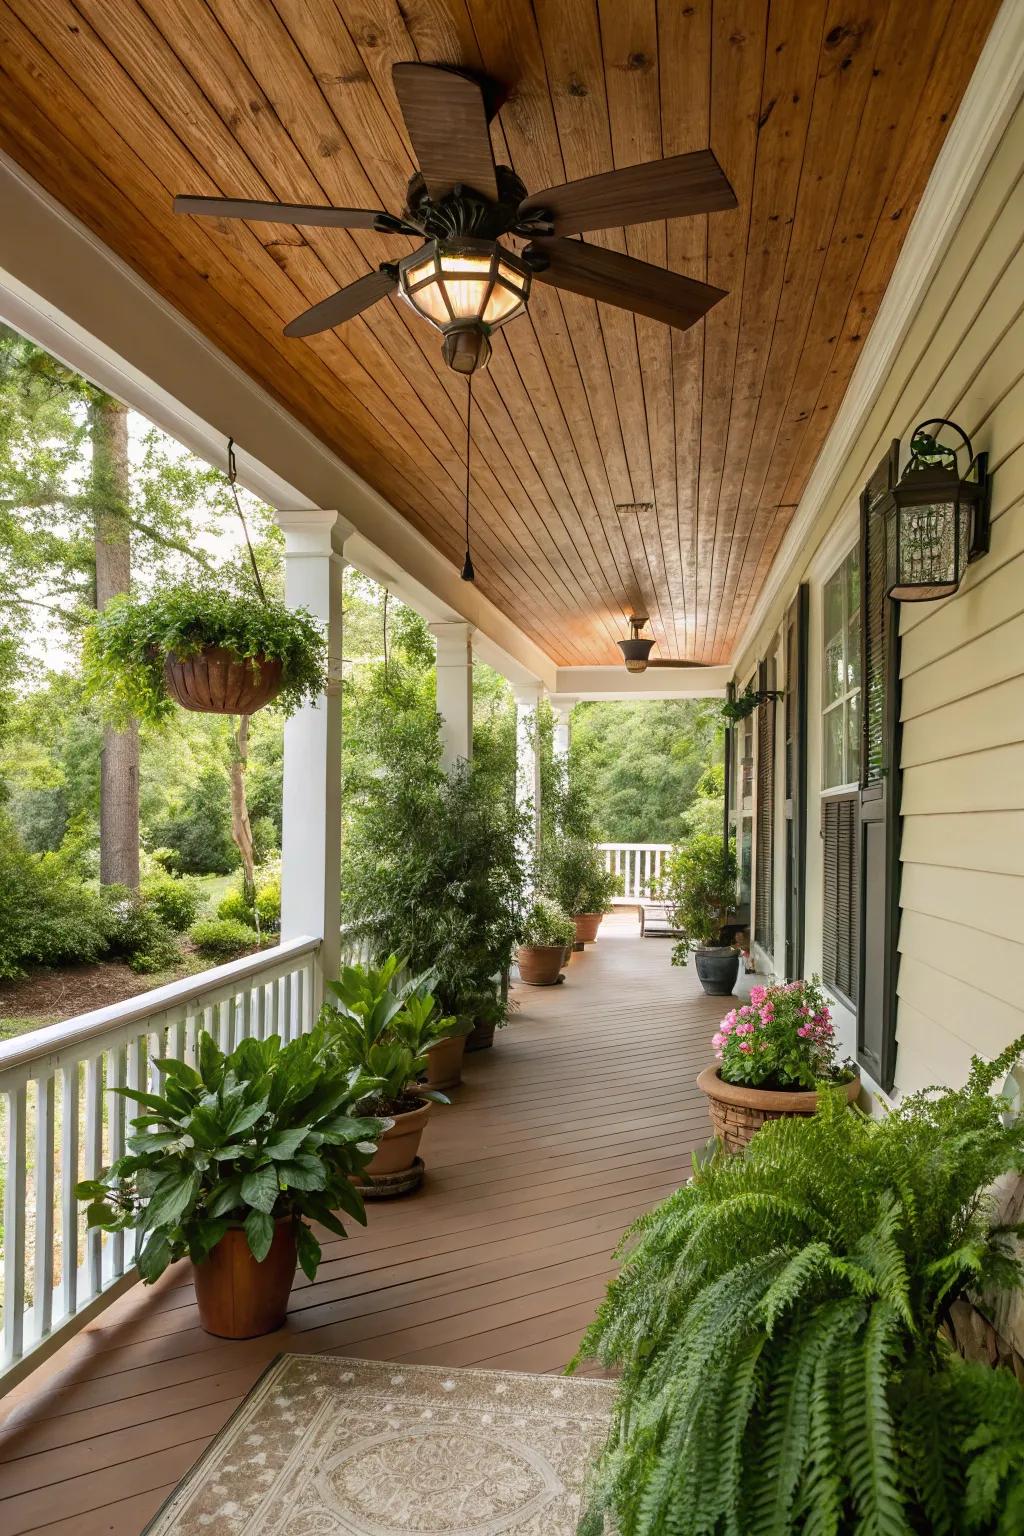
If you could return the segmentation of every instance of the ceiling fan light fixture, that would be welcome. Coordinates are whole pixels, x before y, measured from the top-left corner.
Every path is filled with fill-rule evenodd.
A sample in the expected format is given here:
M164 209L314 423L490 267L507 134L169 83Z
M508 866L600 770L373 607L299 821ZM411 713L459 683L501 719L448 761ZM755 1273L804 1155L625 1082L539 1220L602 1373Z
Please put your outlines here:
M454 328L465 330L473 326L492 332L524 311L530 290L531 269L513 252L495 242L458 237L450 240L432 240L398 263L399 294L417 312L444 335Z
M646 617L630 617L630 639L617 642L624 659L627 672L637 674L647 670L651 650L655 643L654 639L642 636L640 632L646 622Z

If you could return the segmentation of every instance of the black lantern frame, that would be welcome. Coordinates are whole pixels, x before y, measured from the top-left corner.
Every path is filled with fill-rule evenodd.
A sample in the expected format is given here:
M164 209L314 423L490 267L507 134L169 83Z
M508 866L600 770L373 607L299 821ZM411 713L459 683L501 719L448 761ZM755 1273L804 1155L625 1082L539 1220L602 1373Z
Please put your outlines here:
M445 337L444 358L456 371L471 373L490 359L490 334L525 311L533 275L525 262L514 252L495 241L461 237L432 240L398 262L398 292L405 302Z
M911 437L911 460L889 495L886 524L887 595L896 602L933 601L953 595L960 586L967 564L989 550L989 487L986 453L975 455L969 436L954 422L940 417L919 423ZM961 440L953 447L938 442L940 432L954 431ZM966 452L967 470L961 476L959 458Z

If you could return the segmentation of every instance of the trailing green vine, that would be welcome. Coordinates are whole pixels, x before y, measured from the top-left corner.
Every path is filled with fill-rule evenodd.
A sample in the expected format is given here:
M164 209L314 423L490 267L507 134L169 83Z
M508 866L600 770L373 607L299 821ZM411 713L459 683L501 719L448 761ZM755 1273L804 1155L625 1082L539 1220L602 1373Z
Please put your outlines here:
M727 699L722 702L720 711L722 719L729 725L737 724L749 716L755 708L771 701L781 701L784 697L784 691L767 689L750 686L743 693L732 699Z

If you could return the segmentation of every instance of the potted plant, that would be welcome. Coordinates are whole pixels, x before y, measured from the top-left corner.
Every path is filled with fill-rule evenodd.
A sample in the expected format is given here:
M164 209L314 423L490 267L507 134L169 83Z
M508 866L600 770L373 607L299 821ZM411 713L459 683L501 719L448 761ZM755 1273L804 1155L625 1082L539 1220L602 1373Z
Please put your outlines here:
M839 1085L851 1103L858 1095L860 1084L856 1068L850 1062L836 1063L831 1014L816 978L784 985L751 987L750 1002L727 1013L711 1040L720 1066L709 1066L698 1076L697 1085L707 1097L713 1130L726 1151L735 1151L746 1145L763 1123L782 1116L814 1114L818 1104L818 1090L826 1084Z
M427 1066L425 1080L428 1087L437 1090L447 1090L458 1086L462 1080L462 1066L468 1038L476 1026L473 1019L464 1016L450 1020L452 1033L427 1048Z
M739 951L735 946L721 944L722 930L734 908L738 872L734 843L711 833L697 834L671 851L666 860L658 889L666 905L671 923L680 935L672 951L672 964L686 965L691 951L695 951L695 967L704 992L713 996L729 996L734 989L739 969Z
M1024 1049L1022 1037L991 1063L975 1062L966 1087L915 1093L879 1120L849 1112L842 1092L826 1092L816 1115L769 1122L742 1155L699 1162L691 1181L642 1218L623 1241L626 1259L579 1351L621 1375L609 1439L592 1481L580 1536L616 1529L634 1536L720 1532L940 1533L993 1536L1024 1530L1024 1388L1011 1371L963 1360L949 1344L949 1316L980 1292L989 1304L1016 1300L1023 1274L1016 1227L1003 1225L991 1189L1024 1161L1024 1120L993 1094Z
M517 954L520 979L529 985L552 985L558 982L565 959L567 946L571 949L575 931L573 921L549 898L538 896L527 914Z
M621 878L605 868L600 854L593 842L586 838L567 835L555 837L553 844L542 857L542 889L573 919L575 927L575 942L581 947L596 940L599 925L612 898L621 888Z
M343 1071L329 1061L316 1031L283 1047L278 1036L244 1041L227 1057L205 1031L199 1035L196 1068L172 1058L155 1062L162 1077L161 1094L126 1088L113 1090L142 1105L124 1154L100 1178L79 1183L76 1196L88 1203L87 1224L112 1233L137 1228L143 1239L137 1265L144 1282L153 1283L172 1261L191 1258L201 1325L211 1334L244 1339L275 1330L284 1320L297 1261L313 1280L322 1254L310 1222L345 1237L338 1210L365 1224L362 1200L350 1179L369 1163L388 1121L352 1114L371 1086L358 1071Z
M390 1122L363 1174L375 1194L403 1193L419 1184L423 1167L417 1153L433 1102L448 1104L446 1096L434 1088L420 1085L417 1080L429 1070L429 1049L456 1031L455 1018L442 1016L430 988L433 979L430 973L398 983L395 979L404 969L404 962L392 954L381 967L345 966L338 980L326 983L334 999L320 1010L326 1045L333 1060L343 1069L375 1084L357 1106L363 1114L385 1117Z
M322 692L325 686L324 639L319 625L308 612L240 590L184 581L146 598L133 593L117 596L91 618L84 641L83 670L87 697L96 699L107 718L116 724L134 719L156 724L167 718L175 705L202 712L249 715L275 698L287 715Z
M492 1048L496 1030L507 1021L511 1005L507 996L507 971L500 984L492 978L486 987L463 998L462 1004L472 1025L466 1037L465 1049L467 1053Z

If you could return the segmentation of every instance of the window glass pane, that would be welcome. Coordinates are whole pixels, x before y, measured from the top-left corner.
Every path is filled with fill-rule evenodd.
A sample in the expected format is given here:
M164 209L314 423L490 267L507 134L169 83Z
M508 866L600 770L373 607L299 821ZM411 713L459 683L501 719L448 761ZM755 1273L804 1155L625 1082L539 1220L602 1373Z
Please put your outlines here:
M844 712L841 704L826 713L823 718L823 788L838 787L846 782L844 764Z
M841 636L844 628L843 595L844 574L842 568L826 583L824 590L824 636L827 641L835 636Z
M824 663L824 700L826 705L842 698L846 691L845 673L843 657L842 631L826 643Z
M845 691L848 692L860 686L860 632L859 613L855 615L850 621L847 632L846 677Z
M845 563L845 569L847 596L847 615L850 619L859 614L860 600L859 565L859 551L855 548L848 557Z
M860 703L859 694L853 694L848 701L846 707L847 716L846 725L847 742L846 749L846 783L855 783L859 781L860 763Z

